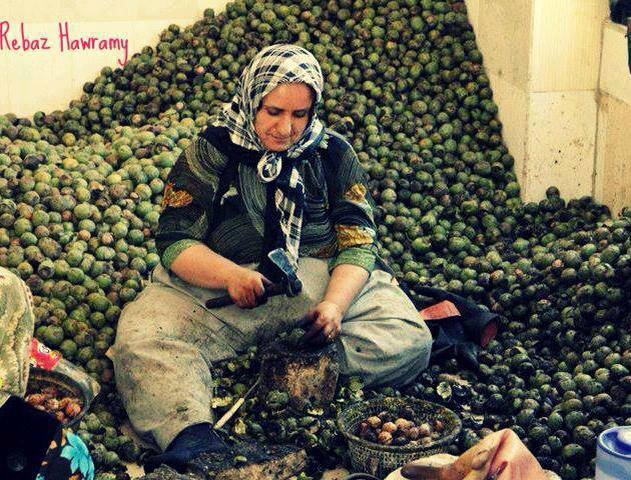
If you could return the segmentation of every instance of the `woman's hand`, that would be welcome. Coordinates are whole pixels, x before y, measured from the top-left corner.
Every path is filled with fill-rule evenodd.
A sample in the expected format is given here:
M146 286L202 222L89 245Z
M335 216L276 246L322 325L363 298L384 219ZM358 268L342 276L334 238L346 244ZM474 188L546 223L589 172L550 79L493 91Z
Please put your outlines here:
M302 339L306 342L322 343L333 341L339 334L341 330L341 323L344 314L339 306L334 302L323 300L313 309L308 312L303 318L301 322L302 325L309 328Z
M513 431L508 429L504 429L490 434L485 437L450 464L436 467L423 459L404 465L401 470L401 477L412 480L423 480L427 479L446 480L502 479L523 480L545 480L547 476L538 461Z
M248 269L240 266L236 271L234 275L230 275L226 283L226 288L228 293L236 305L242 308L254 308L259 305L265 303L265 287L272 285L271 281L267 279L264 275L257 271Z

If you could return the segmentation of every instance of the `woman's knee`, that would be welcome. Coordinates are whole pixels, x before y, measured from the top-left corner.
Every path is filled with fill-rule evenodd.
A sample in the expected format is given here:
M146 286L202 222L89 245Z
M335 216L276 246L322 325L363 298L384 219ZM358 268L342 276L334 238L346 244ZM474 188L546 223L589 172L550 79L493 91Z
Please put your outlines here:
M406 321L400 328L396 329L397 333L396 335L397 339L394 344L397 350L393 356L397 364L396 368L400 370L401 376L405 376L416 375L428 367L431 352L432 338L429 330L424 321L417 319L413 321ZM405 370L409 371L408 375L403 374ZM410 377L409 381L413 380Z
M150 284L136 300L126 305L120 315L115 343L107 354L113 361L115 365L138 360L142 357L161 356L187 350L199 351L208 362L212 358L225 356L223 338L223 323L208 311L198 305L196 301L180 291L160 285Z
M120 316L117 329L121 337L127 337L131 338L153 336L167 336L178 337L183 327L183 320L195 317L197 310L201 310L190 297L174 289L154 284L149 284L134 301L127 304L123 309Z
M343 324L342 335L346 334L360 343L365 343L375 356L385 358L407 356L401 354L423 353L431 348L432 338L428 326L419 318L410 319L402 318L392 318L388 319L370 320L347 325Z
M419 318L418 318L411 322L408 323L409 326L407 334L414 339L411 345L410 349L416 353L416 357L418 361L422 361L424 365L423 368L425 368L429 362L430 352L431 354L432 337L431 333L425 322Z
M130 311L131 304L128 304L121 313L118 323L117 333L113 344L106 353L106 356L110 358L117 369L117 364L125 358L129 358L130 354L134 351L134 344L138 339L143 337L143 332L137 328L129 328L130 323L137 324L141 324L141 319L137 319ZM150 334L150 332L145 333Z
M115 343L108 353L108 357L115 354L123 354L134 349L134 345L140 342L146 342L161 336L173 336L177 332L171 331L175 326L176 311L169 311L170 302L157 292L155 288L150 284L135 300L129 303L123 308L118 321Z
M432 343L430 331L421 319L410 320L392 319L357 323L343 328L340 340L342 344L342 368L345 374L362 376L369 385L382 385L386 384L398 386L411 382L415 376L428 366Z

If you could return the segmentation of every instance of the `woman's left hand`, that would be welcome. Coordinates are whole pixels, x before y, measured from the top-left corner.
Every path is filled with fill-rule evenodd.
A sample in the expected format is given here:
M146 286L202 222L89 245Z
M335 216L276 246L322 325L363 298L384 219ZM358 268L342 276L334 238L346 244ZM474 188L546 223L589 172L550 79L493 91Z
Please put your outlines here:
M343 312L337 304L333 302L324 300L320 302L316 307L308 312L302 319L301 324L308 329L303 338L304 342L320 343L329 342L334 341L341 331L341 324L343 316Z

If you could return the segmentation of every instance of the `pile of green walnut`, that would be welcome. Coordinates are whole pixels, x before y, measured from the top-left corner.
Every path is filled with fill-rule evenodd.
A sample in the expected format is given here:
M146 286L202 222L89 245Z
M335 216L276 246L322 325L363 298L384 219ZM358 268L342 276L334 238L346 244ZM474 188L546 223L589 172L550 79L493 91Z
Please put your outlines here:
M358 0L254 2L242 0L227 4L225 12L217 15L210 9L192 26L169 25L156 45L145 47L122 68L104 67L65 111L37 112L32 119L0 114L0 265L14 270L33 290L37 338L89 372L102 384L102 395L77 428L94 453L99 480L125 477L121 460L138 461L140 452L119 428L126 416L116 395L112 366L104 354L114 340L120 310L140 292L149 272L160 260L153 241L166 177L179 155L235 90L241 70L261 47L280 42L293 42L312 51L322 65L326 88L320 119L347 137L368 173L370 191L375 201L380 249L415 302L422 301L415 288L430 285L465 296L501 315L500 335L480 354L480 370L468 372L452 357L433 365L402 393L451 406L463 417L463 433L453 452L467 448L492 429L513 427L543 465L569 480L589 478L594 474L595 437L607 427L631 423L631 214L627 211L614 220L608 208L587 197L567 200L552 186L540 202L522 202L510 152L504 144L491 88L462 0ZM282 395L252 399L229 426L235 435L305 445L314 461L307 473L348 460L334 421L336 409L362 392L355 382L343 386L331 408L304 412L287 412ZM214 401L219 412L242 394L256 376L256 352L216 367L217 391Z

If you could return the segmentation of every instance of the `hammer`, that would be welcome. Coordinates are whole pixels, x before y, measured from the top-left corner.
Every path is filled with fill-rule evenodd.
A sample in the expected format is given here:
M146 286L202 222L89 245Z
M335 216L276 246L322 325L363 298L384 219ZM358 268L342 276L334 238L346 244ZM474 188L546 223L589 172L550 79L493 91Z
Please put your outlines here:
M280 274L282 279L278 282L266 288L264 294L266 298L277 295L285 294L290 297L298 295L302 289L302 284L290 262L285 250L280 248L270 251L266 256L277 269ZM208 309L224 307L234 303L229 294L223 296L207 300L205 305Z

